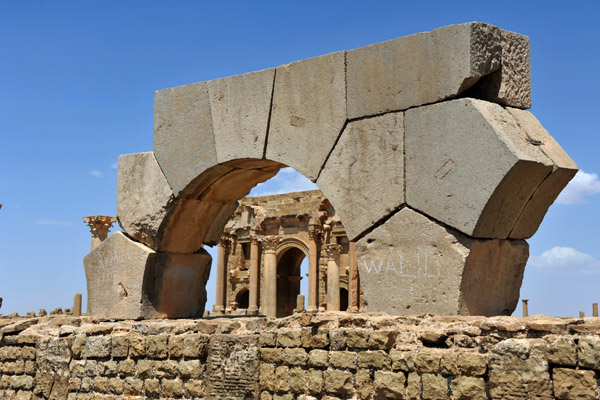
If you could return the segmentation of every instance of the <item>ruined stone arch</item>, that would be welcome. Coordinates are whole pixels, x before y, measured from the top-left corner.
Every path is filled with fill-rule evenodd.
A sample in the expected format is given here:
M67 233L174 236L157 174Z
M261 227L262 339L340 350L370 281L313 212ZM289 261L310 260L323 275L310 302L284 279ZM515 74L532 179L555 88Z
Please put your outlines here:
M288 250L292 248L296 248L303 252L306 259L309 255L309 249L308 244L300 239L291 237L290 238L286 238L282 240L277 247L277 252L276 250L277 257L277 261L279 261L281 256Z
M334 206L351 240L356 242L356 252L368 310L393 313L496 314L515 308L528 252L526 240L534 234L552 202L578 169L532 114L522 110L530 107L529 38L481 22L450 26L349 51L342 51L252 73L156 91L153 152L121 155L118 170L117 218L126 235L111 241L112 236L85 259L89 290L99 263L113 269L126 268L122 258L135 253L126 266L152 278L140 285L142 305L117 296L117 289L104 290L104 301L90 296L88 306L94 314L102 315L102 302L122 303L134 317L186 317L204 304L201 294L190 301L190 294L178 289L187 278L202 286L209 265L203 245L216 243L237 201L256 184L273 177L282 166L290 166L317 184Z

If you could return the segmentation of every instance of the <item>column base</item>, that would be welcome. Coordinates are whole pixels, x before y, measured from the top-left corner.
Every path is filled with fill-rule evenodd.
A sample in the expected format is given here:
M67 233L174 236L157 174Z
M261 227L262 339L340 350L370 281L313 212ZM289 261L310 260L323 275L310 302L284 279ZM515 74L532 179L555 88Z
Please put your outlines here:
M213 306L213 310L212 314L213 316L217 316L224 315L225 310L223 306Z
M347 310L347 312L352 313L358 313L359 311L360 310L356 307L349 307Z
M257 315L259 310L258 309L257 307L250 307L249 309L248 307L247 314L250 315Z
M313 306L308 306L310 307L307 307L305 311L309 313L317 313L318 311L317 307Z

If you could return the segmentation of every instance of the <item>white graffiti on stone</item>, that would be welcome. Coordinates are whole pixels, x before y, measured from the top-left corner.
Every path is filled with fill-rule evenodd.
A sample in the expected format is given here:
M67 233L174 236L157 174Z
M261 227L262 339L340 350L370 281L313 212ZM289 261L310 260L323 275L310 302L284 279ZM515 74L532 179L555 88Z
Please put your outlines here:
M374 273L378 275L382 273L386 275L392 273L400 277L413 278L423 277L426 278L437 278L441 276L441 267L439 257L432 249L431 246L418 246L414 251L416 254L416 263L407 263L410 265L406 265L402 251L398 250L397 258L392 257L392 254L389 254L385 257L381 259L369 260L365 258L361 259L365 271L369 274Z

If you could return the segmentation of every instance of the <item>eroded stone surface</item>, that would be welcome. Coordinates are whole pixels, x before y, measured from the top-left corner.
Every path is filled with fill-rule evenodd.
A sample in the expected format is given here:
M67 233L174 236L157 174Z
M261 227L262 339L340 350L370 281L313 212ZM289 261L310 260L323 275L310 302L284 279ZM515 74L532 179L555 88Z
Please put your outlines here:
M506 110L497 104L471 99L460 99L409 110L405 113L406 197L408 205L471 236L483 238L507 238L526 204L540 184L552 171L554 164L535 144L530 143L525 133Z
M346 119L345 52L338 52L277 67L270 128L266 154L266 158L280 162L292 167L314 182L321 168L341 131Z
M493 347L489 360L489 392L492 399L522 398L553 399L552 384L545 355L545 343L539 339L528 340L524 339L507 339Z
M332 203L344 224L348 237L352 240L382 218L389 214L404 202L404 138L402 113L389 113L381 116L350 122L346 127L317 181L318 185Z
M153 318L166 317L176 318L180 317L202 315L206 298L205 286L210 270L211 256L203 250L197 254L177 254L157 253L145 246L129 239L120 232L116 232L83 259L88 287L88 301L87 312L91 315L121 319Z
M524 267L528 256L528 245L523 241L493 240L472 239L447 228L408 208L404 208L379 227L358 241L356 247L360 277L369 311L382 311L391 314L420 314L425 313L487 315L510 314L517 305Z
M481 23L469 23L458 25L453 25L348 51L347 79L348 83L348 111L349 119L391 111L402 110L454 97L475 85L484 87L477 91L480 98L522 108L530 108L529 46L528 39L522 35L512 34L490 25ZM488 75L492 76L484 82L477 82Z
M265 70L209 81L208 87L218 163L241 158L263 158L273 89L275 68Z
M172 205L173 194L152 152L120 155L118 165L117 200L117 217L120 225L127 233L131 237L154 249L158 249L157 241L160 227L168 211L168 207Z

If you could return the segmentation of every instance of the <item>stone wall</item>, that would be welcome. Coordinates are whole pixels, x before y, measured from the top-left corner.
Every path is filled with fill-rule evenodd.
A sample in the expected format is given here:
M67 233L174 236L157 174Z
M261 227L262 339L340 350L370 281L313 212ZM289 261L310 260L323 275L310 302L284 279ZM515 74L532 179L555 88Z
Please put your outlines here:
M383 314L303 313L283 319L256 317L166 321L103 321L89 317L60 316L22 319L0 319L0 399L119 399L124 398L291 399L498 399L598 399L600 371L600 322L599 318L501 317L391 317Z

